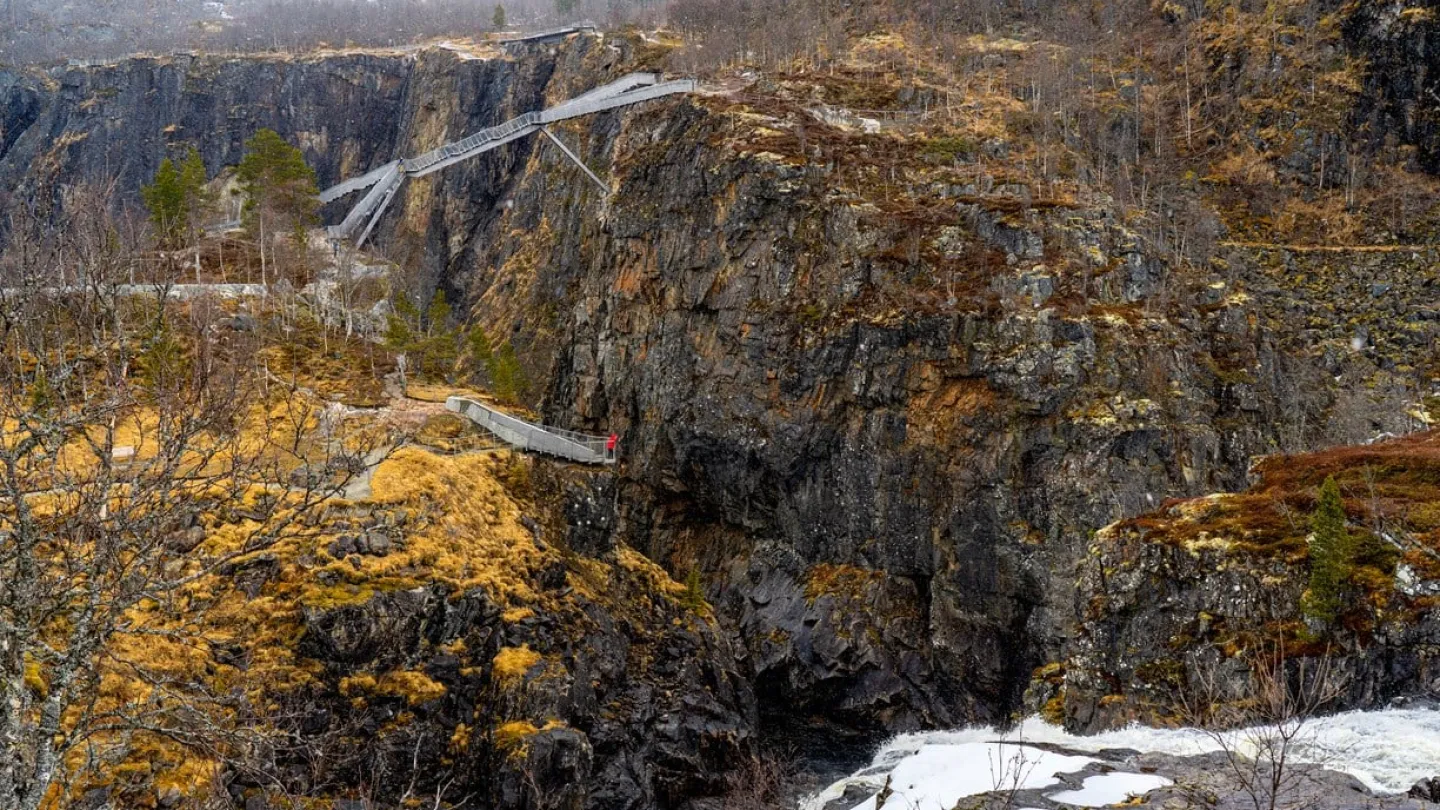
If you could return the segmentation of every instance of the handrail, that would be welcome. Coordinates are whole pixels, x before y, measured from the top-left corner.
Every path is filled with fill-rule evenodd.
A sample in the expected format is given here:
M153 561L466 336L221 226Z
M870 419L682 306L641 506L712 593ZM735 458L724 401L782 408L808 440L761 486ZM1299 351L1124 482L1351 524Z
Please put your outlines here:
M594 33L598 28L592 23L582 23L580 24L544 30L534 33L499 40L502 46L537 41L566 36L577 33Z
M452 396L445 401L447 410L460 414L508 444L523 450L538 452L588 464L615 464L617 459L611 438L584 434L573 431L528 422L469 398Z
M328 229L332 237L349 238L369 216L370 220L364 231L367 236L407 178L425 176L533 133L549 124L674 94L694 92L697 84L692 80L660 82L660 75L652 73L631 73L546 110L528 112L495 126L476 132L411 159L392 161L365 174L327 189L319 195L322 202L328 203L365 188L371 189L339 224Z
M382 179L385 174L396 166L397 162L393 161L359 177L341 183L322 192L319 197L322 203L329 203L354 191L369 187Z

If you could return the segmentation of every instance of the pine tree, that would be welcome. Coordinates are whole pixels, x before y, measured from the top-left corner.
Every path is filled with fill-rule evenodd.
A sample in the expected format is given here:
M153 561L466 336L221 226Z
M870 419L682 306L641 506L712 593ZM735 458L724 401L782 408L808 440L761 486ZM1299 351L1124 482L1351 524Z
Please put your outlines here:
M508 340L494 354L489 365L490 376L495 395L503 402L517 404L524 399L528 384L513 345Z
M437 289L426 312L427 328L427 333L433 335L443 331L450 318L451 308L447 301L443 291Z
M247 199L243 210L247 227L253 230L261 247L261 274L266 272L265 250L268 236L278 230L289 230L297 234L317 220L318 203L315 173L305 162L301 152L272 130L262 129L247 141L245 154L237 170L237 177ZM280 228L276 227L274 220L280 220Z
M505 9L502 4L497 4L494 9L492 20L493 27L497 30L501 30L506 28L507 22Z
M43 365L36 368L29 391L30 407L33 413L41 415L47 412L55 403L55 392L49 381L49 377Z
M139 379L151 395L158 396L178 389L187 370L186 347L175 334L162 313L142 335L139 352L134 363Z
M470 361L476 371L487 370L493 358L493 351L488 337L482 327L478 323L470 327L466 341L468 345Z
M162 245L171 249L178 249L191 234L192 228L198 225L208 198L205 191L206 169L198 151L192 146L182 164L178 166L169 158L163 160L151 184L142 188L142 199L150 213L150 218Z
M457 332L453 329L441 331L428 337L424 342L422 349L422 371L429 376L453 381L455 367L459 356Z
M416 344L418 365L416 370L427 376L451 379L459 356L459 329L449 326L451 309L442 290L437 290L426 310L423 336Z
M181 184L190 202L201 202L204 198L204 186L206 182L206 170L203 160L195 147L191 146L184 161L181 166Z
M569 17L575 9L576 4L576 0L555 0L555 8L558 15L563 18Z
M161 244L167 247L176 247L187 226L186 217L185 193L180 172L171 159L166 158L162 162L151 184L142 188L142 199L150 213L150 218Z
M418 313L406 294L403 291L397 294L391 314L387 318L384 342L386 348L395 353L406 353L414 347L414 321Z
M700 613L706 605L700 571L697 567L691 566L686 579L685 588L681 601L691 612Z
M413 328L418 328L419 314L419 310L404 291L400 291L397 295L394 304L394 309L396 314L404 319Z
M205 188L207 177L206 167L197 149L191 146L180 168L180 182L185 208L187 223L192 226L199 224L202 210L210 201L210 197Z
M301 152L272 130L262 129L246 142L246 152L237 170L237 175L253 205L269 202L279 203L290 209L290 213L313 213L316 206L315 173L305 162Z
M1328 477L1321 488L1315 513L1312 518L1309 546L1310 567L1309 584L1303 600L1303 609L1307 617L1327 624L1334 621L1342 605L1343 590L1349 575L1352 553L1352 542L1346 526L1346 516L1338 487L1333 477Z

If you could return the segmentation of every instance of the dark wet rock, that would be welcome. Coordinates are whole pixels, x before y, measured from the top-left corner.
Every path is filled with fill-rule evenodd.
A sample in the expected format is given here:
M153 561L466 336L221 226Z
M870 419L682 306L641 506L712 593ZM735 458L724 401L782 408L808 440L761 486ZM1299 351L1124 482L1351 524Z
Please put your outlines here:
M410 776L418 755L419 783L431 790L442 784L451 795L483 796L486 806L522 808L575 808L676 806L689 798L722 793L725 773L748 751L756 721L753 701L729 641L713 624L696 620L680 603L653 593L648 579L616 575L600 598L585 596L566 585L576 571L558 563L536 572L533 586L554 592L524 618L511 618L480 588L456 593L435 585L373 594L359 603L306 609L298 652L324 668L315 689L299 700L323 710L305 712L307 739L335 742L324 750L325 773L296 779L292 788L303 791L312 779L350 785L376 767ZM420 673L445 689L438 697L369 692L357 710L346 677L403 670ZM528 648L544 657L519 675L496 675L493 665L501 648ZM542 521L562 536L569 531L562 517Z
M216 326L221 329L240 332L251 332L255 331L257 324L253 316L243 313L232 316L228 316L217 321Z
M110 806L111 794L111 787L100 787L86 790L75 804L76 810L100 810Z
M392 550L394 544L388 532L376 530L368 532L360 539L357 545L364 553L375 556L383 556Z
M572 728L544 729L528 738L524 752L518 756L524 761L504 771L504 780L499 789L500 806L535 808L539 810L579 810L587 805L589 791L586 781L592 773L594 755L587 736Z
M617 479L612 473L604 471L587 472L542 464L536 471L536 485L561 508L554 516L560 523L547 532L537 523L525 523L538 538L547 536L562 541L565 547L583 555L598 558L606 558L615 551L617 520Z
M1433 803L1440 803L1440 778L1432 777L1420 781L1410 788L1407 795L1411 797Z
M171 549L181 553L188 553L203 543L207 535L205 528L201 526L193 526L187 529L178 530L170 535L166 542Z
M855 785L845 787L843 795L828 802L823 806L823 810L850 810L877 794L878 790Z

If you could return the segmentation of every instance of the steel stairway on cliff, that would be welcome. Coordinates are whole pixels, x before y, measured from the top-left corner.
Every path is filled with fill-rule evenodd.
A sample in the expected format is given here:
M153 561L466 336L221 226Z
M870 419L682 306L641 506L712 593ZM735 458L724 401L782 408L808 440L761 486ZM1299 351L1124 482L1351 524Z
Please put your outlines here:
M573 461L590 464L615 464L616 456L613 441L607 437L589 435L528 422L474 400L462 397L449 397L446 402L447 410L460 414L508 444L519 449L547 454Z
M364 221L365 226L356 242L362 246L407 178L419 178L479 155L539 131L546 135L602 189L608 191L608 187L546 128L549 124L676 94L695 92L697 83L692 80L661 81L661 75L653 73L633 73L546 110L530 112L413 158L392 161L360 177L343 182L323 191L318 197L324 204L365 189L371 189L349 212L340 224L328 229L332 238L349 239Z

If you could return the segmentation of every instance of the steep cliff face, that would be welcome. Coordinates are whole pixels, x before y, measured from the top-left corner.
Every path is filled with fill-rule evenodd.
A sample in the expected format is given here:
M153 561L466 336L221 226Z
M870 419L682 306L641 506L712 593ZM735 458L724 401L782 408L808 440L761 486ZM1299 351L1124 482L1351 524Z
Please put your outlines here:
M1430 432L1377 444L1267 460L1257 471L1257 484L1243 492L1183 500L1105 528L1091 541L1090 556L1075 569L1084 615L1065 658L1038 677L1030 697L1033 707L1074 728L1090 730L1172 717L1202 689L1215 690L1209 699L1242 702L1256 693L1251 681L1256 656L1328 656L1340 705L1372 705L1440 690L1435 606L1440 595L1440 560L1435 533L1436 433ZM1328 477L1336 480L1347 512L1351 564L1340 587L1341 610L1333 621L1318 623L1301 608L1308 579L1310 521L1319 488Z
M123 648L143 661L162 655L174 674L195 688L193 737L139 734L125 757L76 787L90 806L155 808L207 805L218 790L248 808L289 807L297 798L322 807L405 807L421 796L434 805L542 809L679 807L727 791L727 774L755 753L755 704L731 641L705 604L635 551L612 542L587 547L582 536L606 524L608 474L539 468L527 459L476 453L454 456L407 446L377 465L365 491L306 516L306 530L195 583L182 606L155 603L136 610L145 622L193 629L192 655L145 638ZM192 543L244 543L255 515L243 505L228 505L184 532ZM146 684L131 666L108 663L98 699L134 701Z
M17 200L47 199L59 185L79 179L114 182L123 202L138 204L138 189L152 178L161 160L193 145L198 148L212 173L241 160L244 139L264 126L287 133L305 148L307 158L324 182L389 157L396 145L396 128L414 61L397 57L359 55L307 60L178 57L126 61L113 66L46 73L0 75L0 90L5 96L0 145L0 184Z
M413 453L377 469L374 499L330 509L316 542L259 560L218 586L229 608L219 620L240 641L220 657L246 681L263 729L304 742L258 753L265 761L221 771L235 801L263 807L270 792L396 806L423 793L432 801L518 808L673 807L727 790L726 774L754 752L755 706L742 656L708 607L614 535L614 481L561 470L498 467ZM481 59L447 50L284 59L174 58L44 74L4 74L0 175L6 213L45 209L69 182L114 180L120 205L132 204L162 159L195 145L213 175L241 159L244 139L264 126L301 145L322 186L589 88L602 80L616 53L588 40L571 49ZM394 249L438 277L446 265L435 258L474 239L535 147L531 142L451 172L442 185L414 184L397 218ZM127 807L171 803L214 786L186 782L185 754L169 754L136 764L137 779L102 789ZM461 206L470 220L447 233L441 204Z
M625 530L632 543L678 570L697 564L710 573L713 592L752 648L761 698L865 727L897 729L986 718L1012 704L1027 672L1058 650L1078 609L1069 575L1091 529L1175 495L1238 487L1253 454L1339 439L1346 431L1404 430L1403 393L1346 425L1339 391L1360 380L1376 381L1379 399L1394 383L1377 358L1348 353L1346 331L1295 340L1297 315L1269 293L1261 261L1237 255L1238 270L1182 278L1146 254L1103 210L1067 205L1058 212L1003 213L1004 192L960 202L938 195L950 216L940 228L963 229L967 253L985 256L977 290L952 307L934 268L893 258L922 227L848 196L824 162L796 164L713 144L717 135L677 117L655 125L646 157L625 181L676 191L657 206L649 197L618 197L575 313L573 339L560 357L548 406L555 415L623 426L628 449ZM1058 253L1088 249L1102 256L1091 280ZM1078 307L1071 297L1084 282L1092 291ZM1422 347L1435 334L1422 324Z
M1430 0L1403 2L1358 3L1346 26L1345 35L1351 46L1368 57L1371 63L1364 99L1360 111L1366 126L1375 132L1389 133L1416 147L1419 162L1430 172L1440 171L1440 122L1433 95L1440 87L1440 79L1429 68L1440 45L1440 24L1436 24L1440 5Z
M1021 171L1025 134L1002 128L962 139L871 126L832 107L873 88L834 74L759 80L737 94L704 95L596 116L557 129L611 185L602 196L551 148L529 140L409 185L381 232L380 244L416 263L498 339L512 339L543 388L546 421L621 433L623 454L612 529L579 541L602 546L618 537L680 575L696 567L723 623L736 635L765 718L778 724L823 721L868 734L994 718L1016 707L1035 667L1062 657L1088 607L1074 577L1095 529L1177 497L1243 488L1252 457L1414 429L1418 378L1437 334L1419 254L1409 251L1320 252L1217 242L1204 263L1181 262L1143 236L1115 201L1076 182L1030 183ZM119 165L132 192L166 152L167 137L197 139L212 171L235 159L248 131L268 125L305 147L324 184L575 93L651 59L639 43L584 37L516 57L473 59L437 49L406 55L154 63L5 80L10 144L0 170L24 194ZM940 96L920 82L890 95L896 114L917 114ZM1003 70L1011 53L1000 46L982 54L987 69Z
M514 808L675 807L726 791L726 774L754 752L754 700L729 639L705 607L686 604L683 587L633 550L609 544L578 556L569 544L604 518L605 476L536 472L524 461L510 466L411 455L376 470L381 519L360 538L397 534L400 543L350 547L346 538L318 544L328 556L348 561L309 583L280 567L249 584L285 617L283 593L301 587L295 662L313 675L301 689L275 689L276 721L306 743L273 764L293 794L336 798L367 792L380 804L400 805L408 793L456 804L481 796L488 806ZM273 786L241 771L228 787L234 796L262 795Z
M901 729L987 718L1013 705L1030 669L1060 653L1084 608L1072 580L1091 530L1175 496L1242 487L1252 456L1414 429L1415 366L1426 362L1437 332L1425 311L1427 280L1403 271L1416 255L1220 245L1208 267L1174 267L1153 252L1099 201L1042 197L974 170L946 182L898 156L925 149L818 121L805 106L714 99L632 116L612 144L617 194L606 204L567 212L541 205L543 182L531 174L517 190L515 217L539 256L536 287L561 296L556 332L565 335L550 378L546 410L555 420L621 430L627 450L621 532L674 571L700 566L714 598L750 647L760 697L780 716L821 716L863 729ZM503 240L466 262L483 312L512 279Z

